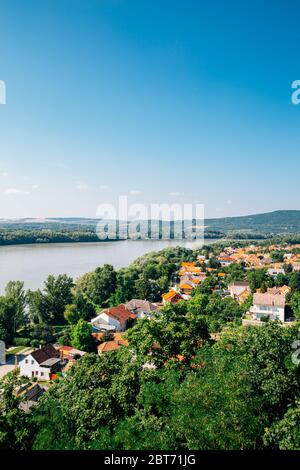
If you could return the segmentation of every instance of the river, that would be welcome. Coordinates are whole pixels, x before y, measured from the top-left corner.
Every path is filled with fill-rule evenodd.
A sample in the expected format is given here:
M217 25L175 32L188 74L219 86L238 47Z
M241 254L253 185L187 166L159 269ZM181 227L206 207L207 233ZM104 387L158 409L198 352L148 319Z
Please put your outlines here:
M42 287L44 281L49 274L57 275L66 273L75 279L79 276L100 266L106 263L111 264L116 268L126 267L137 258L148 252L154 251L158 251L168 246L174 246L181 245L189 248L196 247L194 243L180 240L164 240L138 241L126 240L117 242L75 243L47 244L0 246L0 294L3 294L6 283L10 280L19 280L24 281L26 289L36 289ZM215 242L218 240L206 240L206 244Z

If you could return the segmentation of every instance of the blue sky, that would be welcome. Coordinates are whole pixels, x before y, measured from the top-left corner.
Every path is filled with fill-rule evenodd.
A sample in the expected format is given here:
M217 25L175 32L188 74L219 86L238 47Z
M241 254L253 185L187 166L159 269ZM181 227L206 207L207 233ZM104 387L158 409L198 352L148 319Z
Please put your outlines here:
M0 8L0 79L6 82L8 103L0 106L0 218L62 216L95 216L98 203L116 202L118 196L128 194L131 202L196 202L205 204L205 217L240 215L282 209L299 209L300 131L300 106L291 104L291 82L300 78L299 48L300 40L299 16L300 6L298 1L223 1L207 2L186 0L2 0Z

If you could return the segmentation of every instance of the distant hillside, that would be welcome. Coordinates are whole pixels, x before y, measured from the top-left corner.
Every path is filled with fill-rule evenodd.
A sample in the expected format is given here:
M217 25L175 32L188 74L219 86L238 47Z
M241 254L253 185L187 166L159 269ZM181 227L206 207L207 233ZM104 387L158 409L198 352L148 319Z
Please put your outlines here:
M229 231L254 231L266 233L291 233L300 232L300 210L280 210L274 212L245 216L210 219L206 219L205 222L206 227L211 230L219 230L226 233Z
M73 217L67 218L57 218L39 219L25 218L16 220L0 219L0 244L31 243L37 243L77 241L98 241L95 231L96 226L100 219ZM300 234L300 211L294 210L282 210L268 213L245 216L208 219L205 220L205 238L230 238L234 239L269 238L274 235L288 235L297 233ZM177 238L176 234L181 234L182 228L182 223L178 221L175 222L170 234L170 223L163 220L159 233L169 234L171 238ZM149 221L141 221L139 225L147 232L149 225ZM119 221L119 228L126 226L126 222ZM152 224L152 236L155 235Z

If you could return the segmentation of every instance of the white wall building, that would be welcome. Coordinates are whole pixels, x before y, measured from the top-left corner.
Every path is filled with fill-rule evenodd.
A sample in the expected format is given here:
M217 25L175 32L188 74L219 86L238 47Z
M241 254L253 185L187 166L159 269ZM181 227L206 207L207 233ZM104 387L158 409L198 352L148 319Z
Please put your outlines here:
M272 320L279 320L284 323L285 319L285 296L276 294L264 293L255 293L253 296L253 306L249 309L255 319L260 320L264 317L268 317Z
M58 352L53 345L49 344L29 354L19 363L20 371L20 375L26 376L29 378L33 378L35 377L39 380L50 380L52 374L57 370L58 364L60 361L60 356Z

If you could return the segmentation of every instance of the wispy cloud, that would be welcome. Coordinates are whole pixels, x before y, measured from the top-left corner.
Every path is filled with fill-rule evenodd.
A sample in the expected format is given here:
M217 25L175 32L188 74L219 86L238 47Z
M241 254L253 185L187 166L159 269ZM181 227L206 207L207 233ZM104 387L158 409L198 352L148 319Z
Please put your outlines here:
M87 184L83 183L77 183L76 188L77 190L81 191L85 191L89 189L89 186Z
M4 192L5 194L10 195L24 195L29 194L29 191L27 191L17 188L7 188Z
M104 184L103 184L99 186L99 189L104 190L109 188L109 186Z
M169 194L168 192L169 196L175 197L176 196L180 196L180 192L169 192Z
M137 195L141 194L141 191L139 190L135 190L133 189L128 192L132 195Z
M1 173L1 176L4 177L8 177L8 173L4 171L4 172Z
M30 187L34 190L35 190L39 189L39 185L35 184Z

